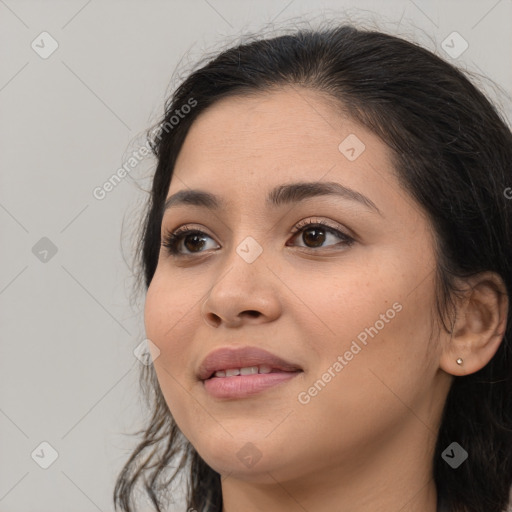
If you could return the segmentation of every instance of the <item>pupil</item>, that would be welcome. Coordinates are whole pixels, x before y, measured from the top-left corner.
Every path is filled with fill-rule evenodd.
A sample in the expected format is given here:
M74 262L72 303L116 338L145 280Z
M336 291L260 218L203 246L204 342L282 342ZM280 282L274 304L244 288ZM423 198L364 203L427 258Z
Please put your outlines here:
M304 231L303 235L303 239L307 244L306 236L307 238L307 233L311 233L312 232L316 234L309 238L312 238L312 244L314 247L319 246L323 243L325 237L325 233L323 229L315 228L309 228L308 230Z
M199 250L204 246L205 242L204 238L197 234L186 236L185 243L186 248L192 252L194 252L194 245L197 241L201 241L202 242L199 246L198 248L196 245L195 249L199 249ZM196 241L190 246L189 242L192 238Z

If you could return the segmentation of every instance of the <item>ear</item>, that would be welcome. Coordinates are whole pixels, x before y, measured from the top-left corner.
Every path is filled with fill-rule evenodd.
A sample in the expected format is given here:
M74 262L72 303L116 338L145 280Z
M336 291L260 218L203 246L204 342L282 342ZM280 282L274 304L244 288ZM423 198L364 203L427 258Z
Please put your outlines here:
M464 291L463 298L458 300L453 326L450 339L446 341L440 360L440 366L445 372L457 376L472 374L484 367L492 358L498 349L506 330L509 301L505 284L500 276L493 272L484 272L462 281ZM458 358L462 359L462 365L457 363Z

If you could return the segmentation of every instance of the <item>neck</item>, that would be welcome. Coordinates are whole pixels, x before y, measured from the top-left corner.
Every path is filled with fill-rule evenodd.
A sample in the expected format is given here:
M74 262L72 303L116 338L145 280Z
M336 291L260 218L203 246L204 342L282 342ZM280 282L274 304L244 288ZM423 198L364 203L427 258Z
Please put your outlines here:
M392 439L379 439L373 444L357 450L357 457L352 456L334 460L331 465L320 470L305 467L302 475L292 479L287 478L277 471L262 472L249 481L246 474L244 479L237 479L233 474L222 479L223 512L236 512L240 510L247 512L280 512L284 510L291 512L303 512L307 511L324 512L340 511L363 512L374 510L381 512L437 512L437 492L433 478L432 455L435 445L435 435L415 418L416 426L406 434L397 432ZM411 447L421 447L414 451Z
M223 491L223 505L222 512L236 512L240 510L247 512L281 512L285 510L292 512L304 512L308 511L323 512L330 512L334 510L356 512L366 512L370 510L379 510L379 512L437 512L437 493L432 478L420 489L414 495L408 494L388 498L362 497L358 502L354 502L354 497L349 494L339 498L339 492L333 492L333 488L322 490L322 495L317 488L315 495L310 494L306 497L303 488L300 492L291 485L278 483L275 488L245 488L241 485L237 490ZM390 492L387 488L386 493Z

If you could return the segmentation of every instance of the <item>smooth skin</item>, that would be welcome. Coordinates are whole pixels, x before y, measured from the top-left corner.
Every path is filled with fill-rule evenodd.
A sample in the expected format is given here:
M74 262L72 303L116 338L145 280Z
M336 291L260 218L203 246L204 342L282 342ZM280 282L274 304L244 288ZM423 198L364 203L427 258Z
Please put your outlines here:
M206 462L222 476L223 512L339 511L436 512L437 494L432 474L434 449L443 406L454 376L477 372L493 357L503 337L508 304L503 283L495 274L486 273L467 281L467 294L459 305L452 335L437 329L435 307L435 258L432 225L421 208L400 186L394 173L390 149L376 136L334 107L332 102L318 92L297 87L286 87L262 93L222 99L200 115L191 127L178 157L167 197L185 189L203 189L226 201L226 208L218 210L190 205L173 206L163 215L162 236L184 225L205 232L203 247L190 237L179 244L182 256L175 256L162 246L156 271L147 293L145 308L146 335L161 352L154 362L159 384L177 425ZM195 375L200 363L214 348L258 346L299 365L304 371L292 380L251 397L233 400L211 398ZM353 199L325 195L275 207L265 204L266 195L276 186L307 181L336 182L363 194L375 204L379 212ZM298 400L348 350L361 332L375 324L395 302L403 307L361 349L306 405ZM355 239L349 246L336 233L315 234L308 225L294 236L293 229L299 221L324 222ZM250 235L264 251L250 264L237 253L237 247ZM356 159L351 161L337 146L352 133L366 146Z

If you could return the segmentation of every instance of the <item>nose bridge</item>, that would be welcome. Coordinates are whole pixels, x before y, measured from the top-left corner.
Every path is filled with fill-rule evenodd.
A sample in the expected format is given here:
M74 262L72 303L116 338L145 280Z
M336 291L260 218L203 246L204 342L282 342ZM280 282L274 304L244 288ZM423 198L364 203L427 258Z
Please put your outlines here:
M250 235L242 235L234 238L223 266L227 274L223 277L231 281L231 286L244 284L244 288L248 286L252 288L261 282L263 268L265 265L262 256L264 250L262 244L254 237Z
M221 282L227 279L235 291L239 289L239 285L243 285L245 292L256 287L261 284L266 265L263 256L264 252L269 250L269 219L257 209L261 207L262 198L256 199L253 194L252 200L243 204L239 203L231 209L230 216L232 228L226 241L219 264L222 268L217 277Z
M253 201L245 207L242 212L239 207L238 213L233 214L232 218L236 219L234 223L236 227L231 233L231 240L229 245L230 251L228 258L228 264L240 264L243 269L242 261L249 267L258 262L264 250L263 246L268 232L268 219L263 215L257 213L257 204Z

